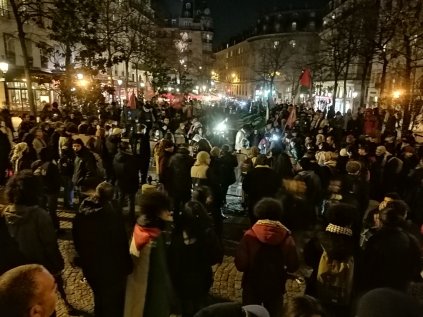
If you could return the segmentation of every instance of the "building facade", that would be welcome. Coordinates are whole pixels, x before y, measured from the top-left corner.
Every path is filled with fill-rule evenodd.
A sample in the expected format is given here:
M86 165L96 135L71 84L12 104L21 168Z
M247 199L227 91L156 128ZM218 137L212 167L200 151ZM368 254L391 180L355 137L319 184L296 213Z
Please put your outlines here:
M212 75L215 79L218 90L227 95L240 99L268 99L270 95L272 99L291 102L299 92L298 79L305 68L313 69L316 63L317 53L319 49L319 37L318 33L322 24L322 13L316 9L298 9L296 10L286 10L269 14L259 19L253 29L245 33L239 38L233 40L222 49L215 53L216 60Z

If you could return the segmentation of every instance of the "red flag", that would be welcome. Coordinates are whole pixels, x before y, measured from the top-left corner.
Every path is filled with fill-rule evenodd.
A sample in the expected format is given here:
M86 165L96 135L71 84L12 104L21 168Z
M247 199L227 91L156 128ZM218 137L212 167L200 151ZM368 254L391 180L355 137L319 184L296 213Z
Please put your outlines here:
M293 107L286 122L286 127L287 125L290 129L291 128L294 126L297 119L296 106L293 106Z
M129 99L128 106L128 107L132 109L136 109L137 102L136 101L136 97L133 91Z
M311 88L312 82L311 74L309 69L304 69L300 77L299 82L300 80L300 85L309 89Z

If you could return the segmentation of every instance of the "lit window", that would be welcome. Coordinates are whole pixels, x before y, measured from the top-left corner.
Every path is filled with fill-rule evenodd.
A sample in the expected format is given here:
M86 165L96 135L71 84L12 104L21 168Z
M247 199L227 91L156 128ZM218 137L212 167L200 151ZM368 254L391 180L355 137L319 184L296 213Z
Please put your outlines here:
M292 22L292 23L291 27L292 31L296 31L297 29L297 23L296 22Z
M191 3L186 3L186 9L189 10L191 9Z
M7 11L8 7L7 8L8 0L0 0L0 16L5 16L7 15Z

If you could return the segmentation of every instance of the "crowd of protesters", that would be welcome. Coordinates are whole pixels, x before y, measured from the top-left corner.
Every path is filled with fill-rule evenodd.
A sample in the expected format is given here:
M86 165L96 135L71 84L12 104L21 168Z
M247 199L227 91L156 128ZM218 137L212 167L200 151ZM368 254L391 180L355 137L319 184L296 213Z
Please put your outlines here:
M401 119L397 112L363 109L343 115L332 107L320 112L305 106L278 105L274 107L263 129L246 124L231 138L211 130L207 111L200 111L190 103L180 109L143 102L136 109L109 107L100 109L98 116L85 117L76 111L65 115L56 104L46 106L39 119L26 115L15 132L8 111L0 113L0 186L5 185L6 206L0 213L0 244L6 255L1 261L0 294L0 310L7 312L4 316L50 316L54 311L54 299L41 301L35 289L48 286L53 276L70 314L74 311L67 300L61 275L64 266L56 238L64 233L57 215L59 197L63 197L63 209L77 212L71 229L77 256L73 262L81 268L94 294L95 316L149 316L168 317L172 313L190 316L356 316L363 317L379 316L377 306L385 304L387 317L398 309L410 316L422 316L418 303L406 294L412 282L422 282L421 227L423 223L423 153L410 133L398 136ZM236 251L235 265L243 274L242 304L232 303L209 305L208 296L213 280L212 266L223 261L222 233L228 188L237 181L242 184L244 206L252 227L245 232ZM283 304L286 280L298 277L298 270L303 263L313 270L307 278L306 294ZM18 284L23 279L31 292L21 293ZM128 238L126 224L133 230Z

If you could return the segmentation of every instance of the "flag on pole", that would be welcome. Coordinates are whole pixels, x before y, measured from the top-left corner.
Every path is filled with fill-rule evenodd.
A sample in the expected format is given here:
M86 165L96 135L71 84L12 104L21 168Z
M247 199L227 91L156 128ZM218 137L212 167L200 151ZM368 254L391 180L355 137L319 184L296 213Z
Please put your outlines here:
M296 106L294 105L290 113L285 126L291 128L295 125L295 123L297 120Z
M312 79L310 70L307 68L303 69L303 70L299 80L301 86L306 88L311 89L312 85Z

